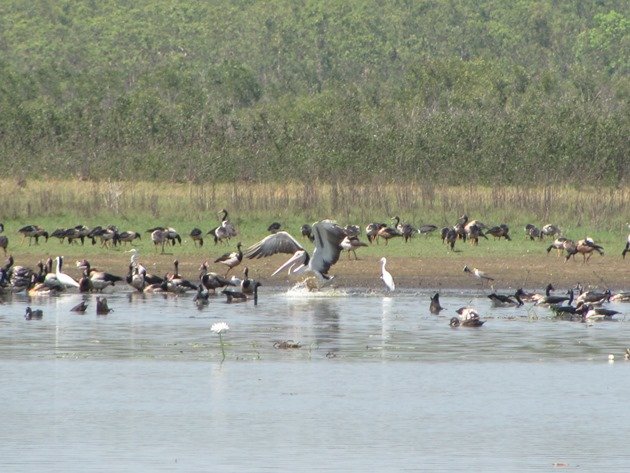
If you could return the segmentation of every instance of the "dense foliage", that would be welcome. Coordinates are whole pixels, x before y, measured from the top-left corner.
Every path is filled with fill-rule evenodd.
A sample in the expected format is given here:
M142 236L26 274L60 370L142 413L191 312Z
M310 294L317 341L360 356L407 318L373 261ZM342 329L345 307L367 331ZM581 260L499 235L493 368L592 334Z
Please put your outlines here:
M391 2L358 0L213 1L173 0L6 0L0 4L0 155L6 176L65 176L77 169L79 177L92 178L207 181L309 179L344 181L396 180L445 183L573 183L628 185L630 74L630 4L623 0L478 0L400 0Z

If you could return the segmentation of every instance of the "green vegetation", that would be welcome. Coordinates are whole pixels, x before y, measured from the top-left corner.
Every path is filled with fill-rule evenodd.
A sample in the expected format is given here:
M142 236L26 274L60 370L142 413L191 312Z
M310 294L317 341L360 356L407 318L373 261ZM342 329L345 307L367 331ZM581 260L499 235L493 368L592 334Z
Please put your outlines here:
M193 1L143 0L107 2L88 0L5 0L0 6L0 155L3 175L21 178L41 177L194 182L271 182L386 183L394 181L457 185L628 185L630 74L630 7L627 1L536 0L500 1L429 0L388 2L355 0L309 1Z

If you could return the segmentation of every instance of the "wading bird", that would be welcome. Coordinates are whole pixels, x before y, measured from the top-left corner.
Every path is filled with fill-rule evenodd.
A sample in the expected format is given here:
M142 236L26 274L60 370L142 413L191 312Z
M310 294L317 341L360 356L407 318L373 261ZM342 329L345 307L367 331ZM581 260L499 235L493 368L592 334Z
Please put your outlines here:
M494 281L494 278L491 277L484 272L477 269L478 268L473 268L472 270L466 265L463 270L463 271L471 274L475 277L481 281L481 285L483 286L484 285L484 281Z
M381 264L381 278L389 291L395 291L395 283L393 277L386 268L386 263L387 261L385 257L382 257L379 261Z

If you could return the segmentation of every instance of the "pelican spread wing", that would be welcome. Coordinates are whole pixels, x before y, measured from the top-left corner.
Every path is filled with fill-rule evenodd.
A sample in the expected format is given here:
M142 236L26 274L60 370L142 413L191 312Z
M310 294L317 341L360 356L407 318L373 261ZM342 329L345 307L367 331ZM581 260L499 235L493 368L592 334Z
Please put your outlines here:
M245 251L244 256L250 259L270 256L279 253L295 254L296 252L305 249L290 234L284 231L269 235L257 243L251 246Z
M315 250L309 264L310 269L323 275L327 274L330 267L338 261L342 249L340 245L343 240L346 236L345 230L330 220L323 220L312 225L312 233L315 239Z
M286 253L294 255L272 274L274 275L288 267L290 272L299 272L309 269L325 279L329 279L326 275L331 266L337 262L342 251L340 244L346 235L343 229L330 220L323 220L312 225L312 232L314 239L315 249L311 258L304 248L289 234L283 231L270 235L248 248L244 254L249 259L265 257L280 253ZM293 269L296 264L297 268Z

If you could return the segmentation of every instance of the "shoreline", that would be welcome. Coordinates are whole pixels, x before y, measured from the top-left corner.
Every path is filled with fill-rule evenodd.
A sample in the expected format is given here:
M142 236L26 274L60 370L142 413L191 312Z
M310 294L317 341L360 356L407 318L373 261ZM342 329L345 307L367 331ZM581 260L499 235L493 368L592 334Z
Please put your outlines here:
M393 275L397 289L414 290L481 290L488 293L492 292L507 293L522 287L525 291L542 291L550 282L558 292L574 287L579 283L585 288L609 289L614 292L630 290L630 260L625 260L619 255L595 255L586 263L581 262L581 257L564 262L564 258L551 254L547 255L529 254L506 257L476 257L454 253L444 256L422 257L407 257L387 256L387 270ZM350 260L344 254L328 273L336 277L331 286L338 288L362 288L380 291L386 288L380 278L380 265L378 256L363 256L358 260ZM209 270L224 275L227 268L202 255L152 254L147 253L139 259L150 272L161 276L172 271L174 258L179 260L179 272L193 283L198 279L200 264L208 259L210 266ZM242 277L243 268L248 267L250 276L268 287L292 287L300 278L289 278L286 272L271 277L272 273L287 259L288 255L276 255L269 258L246 260L229 272L228 276ZM92 268L106 271L124 278L128 271L129 255L125 253L104 253L88 256ZM40 259L46 259L48 255L22 255L14 254L15 264L34 268ZM465 265L478 268L495 279L490 284L481 282L473 276L463 271ZM81 276L75 265L76 257L67 255L63 271L76 279Z

